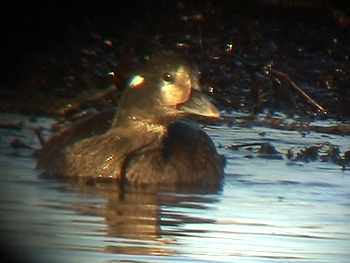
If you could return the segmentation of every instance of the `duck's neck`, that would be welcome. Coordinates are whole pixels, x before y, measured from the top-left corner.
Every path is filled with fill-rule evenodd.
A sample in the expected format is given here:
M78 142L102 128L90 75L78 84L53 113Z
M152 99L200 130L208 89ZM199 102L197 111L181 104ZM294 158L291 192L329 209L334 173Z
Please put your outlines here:
M135 109L131 111L124 111L122 110L118 111L112 127L122 127L134 129L136 128L142 130L146 130L147 132L164 133L169 125L174 122L177 118L171 115L160 115L159 112L153 112Z
M167 131L167 126L171 123L165 122L156 122L153 118L151 119L144 118L134 116L132 117L129 116L125 118L121 118L120 116L116 116L118 117L114 120L113 127L121 127L125 129L130 129L130 130L138 132L142 134L147 133L152 133L160 135L158 136L163 136Z

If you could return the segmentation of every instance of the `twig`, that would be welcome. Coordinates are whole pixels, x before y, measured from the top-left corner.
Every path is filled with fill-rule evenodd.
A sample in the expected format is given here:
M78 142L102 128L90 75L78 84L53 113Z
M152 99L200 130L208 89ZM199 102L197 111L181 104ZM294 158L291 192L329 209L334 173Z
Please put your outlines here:
M306 97L309 102L316 107L321 111L324 113L327 113L327 111L320 105L315 101L298 86L287 74L271 68L271 65L269 65L266 69L268 72L284 78L290 83L292 87L298 91L305 97Z
M42 147L45 145L45 140L44 140L42 135L41 132L43 129L43 127L39 126L34 130L34 131Z

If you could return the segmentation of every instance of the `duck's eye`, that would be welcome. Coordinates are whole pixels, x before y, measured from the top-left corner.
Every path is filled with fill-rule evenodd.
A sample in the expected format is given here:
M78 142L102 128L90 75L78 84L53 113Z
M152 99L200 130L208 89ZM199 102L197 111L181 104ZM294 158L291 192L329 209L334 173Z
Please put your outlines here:
M169 74L171 73L165 72L162 74L162 79L168 82L172 82L174 78L173 75Z

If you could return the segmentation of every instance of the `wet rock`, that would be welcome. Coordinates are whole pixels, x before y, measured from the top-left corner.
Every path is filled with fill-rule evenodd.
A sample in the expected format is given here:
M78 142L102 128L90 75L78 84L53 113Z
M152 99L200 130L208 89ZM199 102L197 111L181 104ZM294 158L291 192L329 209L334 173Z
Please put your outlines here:
M258 153L257 157L267 159L274 159L283 160L283 155L279 152L276 149L271 143L267 142L268 143L262 143L258 151Z

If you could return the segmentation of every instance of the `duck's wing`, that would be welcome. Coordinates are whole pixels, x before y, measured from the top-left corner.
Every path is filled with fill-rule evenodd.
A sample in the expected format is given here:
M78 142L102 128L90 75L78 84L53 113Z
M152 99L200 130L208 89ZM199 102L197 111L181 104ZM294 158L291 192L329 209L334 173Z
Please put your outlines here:
M49 166L58 154L66 147L73 144L78 141L94 136L103 134L107 132L111 126L113 120L115 115L115 109L105 111L83 119L76 122L68 126L62 130L58 133L50 137L44 145L43 149L41 149L37 162L37 168L44 169Z
M94 136L68 144L54 151L50 151L50 161L42 162L38 163L40 168L45 172L51 174L57 174L63 176L72 176L119 180L123 180L124 168L129 156L146 148L156 140L156 136L151 133L140 136L129 129L116 128L111 130L104 134Z

